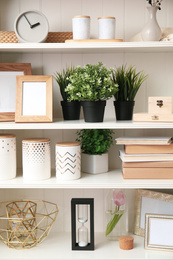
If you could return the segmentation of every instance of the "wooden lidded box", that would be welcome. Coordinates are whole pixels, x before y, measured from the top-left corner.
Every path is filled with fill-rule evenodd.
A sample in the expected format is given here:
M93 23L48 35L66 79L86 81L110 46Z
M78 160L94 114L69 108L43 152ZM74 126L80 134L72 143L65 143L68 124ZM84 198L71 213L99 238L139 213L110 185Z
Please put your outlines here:
M148 113L137 113L133 114L133 121L142 122L173 122L172 103L172 97L149 97L148 100Z
M148 100L148 113L150 114L157 115L166 114L164 115L168 114L172 114L172 97L149 97Z

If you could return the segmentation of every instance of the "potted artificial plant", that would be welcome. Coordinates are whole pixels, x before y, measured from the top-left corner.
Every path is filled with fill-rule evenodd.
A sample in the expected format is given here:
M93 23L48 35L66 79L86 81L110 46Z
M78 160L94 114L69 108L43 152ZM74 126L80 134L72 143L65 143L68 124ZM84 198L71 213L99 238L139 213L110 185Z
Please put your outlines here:
M74 100L81 101L81 105L83 106L84 118L86 122L102 122L103 120L106 101L114 95L117 90L117 85L113 82L112 77L112 69L107 69L100 61L97 65L88 64L83 67L78 66L74 69L74 73L69 77L69 83L66 89L66 93L70 98L70 100Z
M112 137L113 131L108 129L83 129L78 131L77 132L78 137L76 140L81 143L81 148L82 152L81 157L81 168L83 172L94 174L106 172L108 171L108 150L113 143L113 139Z
M67 69L63 69L62 73L58 72L57 71L54 75L54 78L58 84L60 89L60 91L63 101L61 101L62 110L63 112L63 116L64 120L79 120L80 115L80 111L81 105L79 101L75 101L71 99L69 95L65 90L69 83L69 78L74 72L74 67L72 66L70 67L65 68Z
M117 120L132 120L133 112L133 110L135 102L134 100L137 93L141 85L148 76L144 74L144 71L136 72L136 70L133 66L129 66L127 69L126 66L122 65L123 66L117 68L117 69L113 70L112 74L114 83L118 85L118 91L114 94L115 100L114 102L116 117Z

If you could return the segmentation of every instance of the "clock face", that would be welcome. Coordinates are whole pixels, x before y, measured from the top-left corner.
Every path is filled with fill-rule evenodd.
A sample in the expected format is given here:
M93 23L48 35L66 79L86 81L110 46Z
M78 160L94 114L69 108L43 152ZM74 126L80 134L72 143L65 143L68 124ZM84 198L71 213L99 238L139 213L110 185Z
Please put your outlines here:
M14 27L15 31L17 37L20 42L32 42L34 43L43 42L46 40L48 33L49 28L47 19L41 12L37 11L28 11L19 15L16 20L15 23Z

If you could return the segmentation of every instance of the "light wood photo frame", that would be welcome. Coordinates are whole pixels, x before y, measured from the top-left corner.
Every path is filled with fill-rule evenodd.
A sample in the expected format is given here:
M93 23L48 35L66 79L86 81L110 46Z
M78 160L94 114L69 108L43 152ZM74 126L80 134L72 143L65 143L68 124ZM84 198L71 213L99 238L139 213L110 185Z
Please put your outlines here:
M29 63L0 63L0 122L10 121L14 121L15 119L15 105L16 85L16 76L19 75L31 75L32 73L31 68L31 64Z
M173 195L160 192L147 190L143 190L139 189L140 190L136 190L135 203L135 219L134 232L135 234L140 236L144 236L145 232L145 214L160 214L173 215Z
M151 214L146 214L145 229L145 249L156 250L158 250L173 251L173 215L169 215Z
M52 122L53 120L53 93L52 80L52 76L17 76L16 79L16 105L15 118L15 122L19 123L24 122L28 123L37 122Z

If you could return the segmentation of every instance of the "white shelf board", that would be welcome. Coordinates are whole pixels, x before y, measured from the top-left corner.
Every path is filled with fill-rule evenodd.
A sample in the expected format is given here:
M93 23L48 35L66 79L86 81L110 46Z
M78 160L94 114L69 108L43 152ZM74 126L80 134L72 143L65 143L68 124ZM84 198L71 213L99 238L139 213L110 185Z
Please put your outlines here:
M38 181L32 181L24 180L21 173L21 170L18 171L18 176L12 180L0 181L0 189L7 188L27 188L32 189L36 188L40 189L45 188L56 189L56 188L60 189L64 188L71 189L110 189L115 188L138 189L142 188L143 189L173 189L173 179L123 179L122 175L121 170L110 170L109 172L98 174L94 174L96 175L90 174L82 173L82 177L80 179L71 181L66 181L57 179L53 170L51 178L46 180Z
M103 233L99 233L95 234L95 251L71 251L71 237L70 233L60 233L50 232L47 238L39 245L31 249L25 250L20 250L10 249L5 245L0 243L0 260L10 260L21 259L34 260L38 259L43 260L52 260L50 259L59 260L69 260L73 259L78 260L92 260L90 259L99 260L105 260L136 259L140 260L149 259L172 259L172 252L144 250L144 237L134 236L134 248L131 250L120 250L118 241L108 241L105 237Z
M65 121L61 119L54 119L54 123L25 123L5 122L0 122L0 130L7 130L36 129L87 129L93 129L91 128L98 129L173 129L173 123L169 123L149 122L143 122L123 121L118 121L117 122L115 118L111 119L105 119L104 122L100 123L87 123L83 120Z
M155 42L117 42L111 43L113 42L101 43L96 42L92 43L0 43L0 52L11 52L38 53L102 53L125 52L171 52L173 49L173 42L161 42L157 41Z

